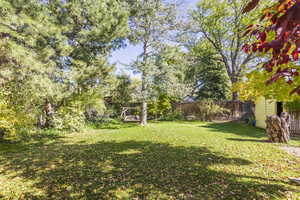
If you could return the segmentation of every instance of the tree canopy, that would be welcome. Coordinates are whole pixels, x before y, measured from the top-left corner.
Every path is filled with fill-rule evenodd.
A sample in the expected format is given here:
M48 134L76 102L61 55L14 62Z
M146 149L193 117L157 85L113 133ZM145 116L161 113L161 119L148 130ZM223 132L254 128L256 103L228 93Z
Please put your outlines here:
M290 92L291 94L296 93L300 94L300 87L298 75L297 62L299 58L300 49L300 33L299 35L300 27L300 2L297 0L277 0L269 3L265 9L261 13L261 18L259 23L248 26L245 34L256 37L258 40L251 44L245 44L244 49L245 52L259 52L267 55L267 60L262 68L269 72L276 71L276 73L270 73L269 78L266 83L269 84L273 83L279 80L285 80L286 83L295 86ZM249 12L263 2L259 0L251 0L244 8L243 12L245 13ZM297 84L293 84L295 81ZM290 89L290 86L286 87Z
M78 115L82 116L85 106L93 97L98 98L108 85L114 68L107 63L107 57L112 50L122 45L122 38L126 37L128 32L128 11L125 4L111 0L83 1L41 1L37 0L19 1L4 0L0 2L1 8L0 40L1 56L0 82L5 90L5 97L11 109L30 116L32 125L38 120L37 116L41 116L42 121L55 121L52 111L58 111L57 116L63 117L78 111Z
M201 0L197 5L197 8L192 13L192 27L190 31L196 33L197 37L204 38L211 44L211 48L219 55L214 57L224 65L231 82L233 84L239 81L243 75L242 70L252 63L256 55L252 54L247 54L241 51L241 49L245 43L249 41L249 38L242 34L245 28L251 21L254 16L247 16L242 14L241 11L245 5L245 1L239 0L234 0L229 2L226 0L215 0L205 1ZM232 97L233 100L237 100L239 95L235 92L233 92Z

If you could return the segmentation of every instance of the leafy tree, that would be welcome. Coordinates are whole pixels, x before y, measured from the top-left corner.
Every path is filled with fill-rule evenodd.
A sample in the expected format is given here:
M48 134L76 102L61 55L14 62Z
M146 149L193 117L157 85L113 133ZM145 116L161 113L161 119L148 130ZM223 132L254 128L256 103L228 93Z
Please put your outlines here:
M189 52L188 57L190 57L190 65L186 73L186 77L187 81L193 85L193 89L192 96L196 95L198 99L204 99L223 100L228 98L229 90L229 82L223 62L217 61L218 54L216 54L208 43L204 41L200 41L199 43L192 47L191 46Z
M0 139L1 139L5 136L10 135L8 136L13 136L16 132L16 125L19 124L24 125L24 123L22 124L17 118L17 113L15 113L13 109L10 108L6 98L5 99L4 91L1 90L0 93L0 110L1 108L0 117Z
M244 80L236 84L232 87L239 93L242 100L257 100L259 97L263 96L269 99L275 99L283 102L296 101L300 99L299 95L295 94L290 95L290 91L294 88L300 83L298 78L291 84L285 84L286 81L283 78L277 81L272 84L267 85L266 83L269 79L270 75L274 75L277 71L269 72L262 70L253 70L247 74Z
M215 51L219 56L215 58L224 64L231 83L233 84L239 81L242 76L242 70L250 64L255 58L253 54L245 54L244 52L240 51L244 44L248 41L248 37L243 36L243 31L251 20L251 16L246 16L241 13L242 8L245 6L245 2L241 0L212 0L208 1L202 0L197 4L197 9L192 12L192 22L194 26L191 31L197 33L201 38L205 38L211 44ZM238 100L238 93L234 92L232 94L232 100Z
M179 99L181 99L187 95L192 91L191 85L185 81L185 73L188 67L188 57L186 53L184 53L178 45L164 45L158 52L154 57L155 61L156 71L153 75L153 84L152 82L153 94L154 96L167 95Z
M142 125L147 125L147 100L149 97L149 84L152 80L151 78L156 69L155 60L151 58L160 50L161 46L171 34L171 30L175 29L176 14L175 4L166 3L160 0L140 0L135 2L131 9L136 11L135 16L131 18L130 22L130 26L132 33L132 40L136 43L140 43L143 47L143 51L136 61L133 65L137 72L141 73L141 98L142 103L141 120Z
M142 82L140 78L136 77L131 77L131 82L130 89L132 93L131 92L131 97L133 102L139 102L140 100L141 95L142 97L141 90L141 84L142 86L141 82Z
M249 52L258 52L269 55L268 60L263 66L265 70L269 72L276 71L276 73L269 74L269 78L266 84L270 84L280 80L281 83L283 80L289 84L295 86L290 91L291 94L296 93L300 94L300 84L298 76L299 74L297 68L298 64L292 63L299 60L300 37L299 30L300 32L300 2L297 0L280 0L269 2L266 9L261 14L261 19L259 23L254 25L249 25L246 31L250 36L254 36L258 39L252 45L246 44L244 47L244 51ZM261 0L251 0L245 7L243 11L245 13L250 11L256 7L259 3L262 4ZM290 87L283 83L286 88L290 89ZM290 63L289 66L285 64Z
M99 93L99 89L107 84L112 71L112 69L106 62L106 58L112 49L119 47L120 43L120 38L125 37L127 32L127 23L128 17L126 9L121 6L126 6L112 0L104 0L90 1L69 1L63 2L59 1L49 2L49 6L51 11L56 14L56 22L59 23L60 27L66 27L62 34L67 37L67 41L72 50L67 57L67 61L61 62L61 58L65 58L64 56L58 55L59 60L57 63L62 69L64 84L68 89L71 87L70 94L66 97L62 98L60 101L68 102L77 96L84 97L84 93L93 90L95 94ZM67 76L63 73L67 70Z

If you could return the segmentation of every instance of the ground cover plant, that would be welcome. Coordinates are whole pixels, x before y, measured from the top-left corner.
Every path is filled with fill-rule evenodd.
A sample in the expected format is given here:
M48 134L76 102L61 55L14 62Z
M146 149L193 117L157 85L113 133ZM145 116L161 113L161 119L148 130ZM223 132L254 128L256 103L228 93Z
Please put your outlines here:
M68 134L53 134L47 133L44 138L33 139L25 145L15 142L3 141L0 146L0 199L300 199L300 188L289 181L288 177L295 177L299 176L300 159L281 150L277 144L267 143L264 131L244 124L234 123L167 122L151 123L146 128L132 124L128 125L108 126L101 129L90 129L84 132ZM300 146L300 142L296 140L289 145Z

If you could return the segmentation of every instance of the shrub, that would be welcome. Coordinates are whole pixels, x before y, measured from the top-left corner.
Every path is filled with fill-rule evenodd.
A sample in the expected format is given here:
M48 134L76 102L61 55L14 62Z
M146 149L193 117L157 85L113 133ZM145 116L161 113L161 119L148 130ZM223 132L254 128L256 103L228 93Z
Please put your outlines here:
M86 120L91 122L96 121L102 116L106 114L107 110L103 101L100 97L98 98L94 98L94 101L91 101L89 102L85 105L83 105L85 112L84 110L84 114L86 118ZM82 103L85 104L85 103L86 102Z
M205 121L212 121L214 117L228 113L230 113L230 110L222 107L217 104L212 100L204 100L200 102L197 105L199 109L198 117L202 120Z
M24 109L24 105L23 107L21 103L20 105L12 96L12 94L9 90L8 92L5 87L1 88L0 89L0 140L4 137L9 137L15 139L16 139L20 136L20 132L24 129L29 129L33 127L34 123L35 115L33 109Z
M150 118L155 118L164 119L169 117L169 115L173 115L174 114L172 110L172 102L176 101L175 100L174 98L169 96L166 94L160 94L157 100L148 103L148 114Z
M181 113L183 112L177 111L173 111L166 114L166 115L162 117L162 120L171 121L179 120L183 120L184 118L183 114Z
M92 121L90 122L95 121L98 119L99 114L97 110L95 109L89 109L85 111L84 114L87 121Z
M85 125L85 116L83 111L79 110L74 107L65 107L61 109L55 114L53 121L54 127L57 129L62 130L79 131L83 129Z
M0 139L4 137L5 136L15 136L17 127L18 121L16 114L12 109L10 109L8 105L4 99L1 99L0 102Z

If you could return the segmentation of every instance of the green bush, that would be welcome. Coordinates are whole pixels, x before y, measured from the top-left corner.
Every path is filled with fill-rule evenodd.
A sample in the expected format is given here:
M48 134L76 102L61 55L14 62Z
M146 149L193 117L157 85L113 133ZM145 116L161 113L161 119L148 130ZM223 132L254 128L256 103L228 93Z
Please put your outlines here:
M161 94L156 101L149 102L148 105L148 116L151 118L160 119L164 119L169 117L169 115L173 115L174 114L172 110L172 103L176 100L166 94Z
M84 112L76 109L77 108L71 107L67 107L58 111L55 115L53 121L54 127L55 129L64 130L79 131L83 129L85 125L85 117Z
M230 110L222 107L217 104L212 100L202 100L202 101L197 104L197 105L199 109L199 113L197 114L200 119L200 120L205 121L212 121L214 117L228 113L230 113Z
M164 117L160 119L162 120L171 121L180 120L184 120L184 116L183 116L182 112L178 111L173 111L169 113L168 113L164 116L162 116Z
M24 127L25 128L29 128L27 127L31 126L30 121L33 120L29 118L25 113L21 112L16 112L16 110L11 107L10 106L4 96L1 92L0 97L0 139L4 137L16 137L18 133L20 128ZM13 107L16 108L17 106Z

